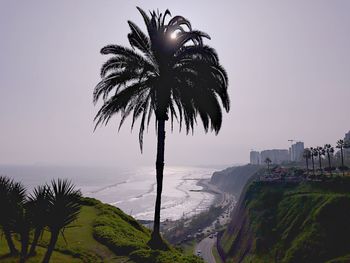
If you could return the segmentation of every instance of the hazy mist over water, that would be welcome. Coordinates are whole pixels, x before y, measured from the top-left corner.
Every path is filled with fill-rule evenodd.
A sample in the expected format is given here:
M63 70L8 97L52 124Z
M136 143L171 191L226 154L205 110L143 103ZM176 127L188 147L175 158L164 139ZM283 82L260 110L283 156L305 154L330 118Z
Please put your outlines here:
M207 32L213 38L207 43L217 49L221 62L229 74L229 90L232 106L230 114L224 114L223 125L219 135L205 134L200 124L193 135L179 134L175 128L174 133L167 132L165 150L166 165L222 164L247 163L250 149L288 148L288 139L304 140L307 145L321 145L334 142L350 129L348 120L350 91L350 1L344 0L276 1L190 1L66 1L51 2L41 0L25 1L9 0L0 2L0 164L32 164L134 167L141 165L153 165L155 161L156 140L152 123L144 139L144 155L139 152L137 130L131 134L127 123L117 134L117 119L112 120L108 126L100 128L93 134L93 118L98 108L92 105L92 91L99 79L99 70L106 57L99 54L100 48L107 44L114 43L129 46L127 39L128 28L127 20L132 20L144 29L143 20L136 9L137 4L146 10L159 8L162 12L168 7L173 15L181 14L190 20L194 28Z
M154 212L154 205L156 193L155 174L155 169L151 167L119 168L87 167L41 166L8 166L0 165L0 175L6 175L15 180L23 183L28 189L29 194L35 186L49 183L54 178L69 178L82 192L84 196L92 197L120 208L126 213L133 215L136 219L153 220ZM162 220L169 219L178 219L183 216L187 217L200 212L208 208L212 203L215 195L205 192L197 192L191 190L200 190L203 188L197 185L198 179L210 178L212 174L216 169L207 167L189 167L171 166L165 169L164 178L164 190L162 208Z

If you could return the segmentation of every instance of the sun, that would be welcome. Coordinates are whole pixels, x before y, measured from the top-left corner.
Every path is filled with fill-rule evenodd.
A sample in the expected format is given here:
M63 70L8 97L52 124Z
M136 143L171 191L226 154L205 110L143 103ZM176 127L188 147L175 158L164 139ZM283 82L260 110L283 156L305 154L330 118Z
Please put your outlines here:
M175 31L171 33L170 38L172 39L176 39L178 32Z

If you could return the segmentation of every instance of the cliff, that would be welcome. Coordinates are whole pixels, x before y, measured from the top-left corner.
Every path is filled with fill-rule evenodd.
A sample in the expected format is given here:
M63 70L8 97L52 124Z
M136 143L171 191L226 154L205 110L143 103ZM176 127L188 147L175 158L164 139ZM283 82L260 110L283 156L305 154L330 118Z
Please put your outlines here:
M313 263L330 262L335 263L350 262L350 178L337 178L327 182L307 182L297 183L275 182L265 182L255 181L250 183L243 192L234 212L231 223L220 238L218 243L220 252L227 262L250 262Z
M262 166L249 164L243 166L231 167L221 171L214 172L211 178L211 183L217 186L222 190L233 194L239 196L243 188L246 184L249 179L259 170L260 170Z

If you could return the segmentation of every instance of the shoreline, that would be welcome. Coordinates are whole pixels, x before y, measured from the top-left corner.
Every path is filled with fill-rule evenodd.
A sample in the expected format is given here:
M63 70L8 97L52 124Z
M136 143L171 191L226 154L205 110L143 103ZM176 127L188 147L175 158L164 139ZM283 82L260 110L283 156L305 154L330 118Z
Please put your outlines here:
M217 188L218 187L210 183L211 178L206 178L204 179L198 179L196 185L203 187L204 188L198 191L201 192L205 192L210 193L214 195L214 199L211 205L211 206L214 205L215 206L222 205L223 202L225 202L225 192L224 192Z
M196 179L196 185L202 187L202 189L198 190L190 190L188 191L197 192L204 192L212 194L214 196L213 200L209 206L206 208L208 209L212 206L219 207L219 206L223 207L229 203L232 198L233 197L229 198L230 195L219 189L214 185L210 183L211 178L204 178L200 179ZM166 231L172 228L176 225L176 223L182 220L182 218L178 218L180 219L173 220L169 219L165 219L165 220L160 222L162 231ZM153 220L136 220L145 226L151 229L153 228ZM186 220L191 220L191 218L195 215L192 215L188 217L187 216ZM194 211L191 211L187 213L190 214Z

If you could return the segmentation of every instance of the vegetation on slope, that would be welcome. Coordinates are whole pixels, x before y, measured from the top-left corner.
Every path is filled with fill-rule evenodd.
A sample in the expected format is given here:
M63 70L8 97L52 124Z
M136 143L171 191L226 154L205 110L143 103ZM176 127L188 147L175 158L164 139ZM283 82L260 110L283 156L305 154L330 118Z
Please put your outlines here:
M227 262L278 262L289 263L346 262L350 249L350 178L337 177L327 182L307 182L297 183L275 182L263 182L259 181L253 182L247 188L238 205L231 224L220 239L220 252L225 257Z
M170 246L167 251L152 250L147 246L147 242L150 238L150 231L141 225L133 218L125 214L119 209L90 198L82 198L83 205L78 220L72 223L65 231L64 235L59 237L56 247L50 262L56 263L61 262L130 262L155 262L159 263L178 262L194 263L203 261L194 256L185 256ZM28 263L40 262L46 249L50 236L46 231L39 243L38 254L28 259ZM14 256L8 256L8 250L5 241L2 237L0 240L0 261L6 263L13 263L18 262L18 258ZM15 244L19 247L19 242L15 238Z

